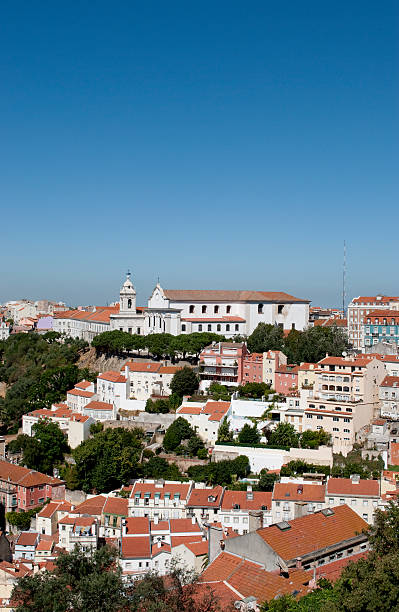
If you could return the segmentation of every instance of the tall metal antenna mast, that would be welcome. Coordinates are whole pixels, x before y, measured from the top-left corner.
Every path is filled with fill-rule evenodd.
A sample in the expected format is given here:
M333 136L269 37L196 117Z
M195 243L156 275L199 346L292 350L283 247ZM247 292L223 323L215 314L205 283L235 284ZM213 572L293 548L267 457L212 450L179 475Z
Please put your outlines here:
M344 239L343 252L343 273L342 282L343 280L342 287L342 305L343 317L345 317L345 309L346 289L346 242Z

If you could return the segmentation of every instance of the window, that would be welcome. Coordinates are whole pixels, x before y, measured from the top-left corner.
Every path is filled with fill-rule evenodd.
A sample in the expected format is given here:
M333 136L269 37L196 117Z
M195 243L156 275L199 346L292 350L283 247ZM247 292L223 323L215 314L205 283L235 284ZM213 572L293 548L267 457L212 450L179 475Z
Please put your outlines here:
M227 305L226 308L226 313L229 314L231 313L231 305Z
M217 331L221 331L221 325L219 324L217 324L217 329L216 327Z
M207 312L207 307L206 305L202 305L202 312L203 314Z
M132 305L132 300L130 299L128 299L128 309L131 309Z
M230 331L230 325L228 324L226 324L226 331Z
M344 418L344 422L347 423L351 422L350 421L350 419L348 418Z
M210 325L212 324L208 324L207 328L208 326L208 331L211 331L212 326Z
M258 304L258 314L263 314L263 304Z
M234 517L233 520L233 521L236 525L239 521L239 517Z
M202 331L202 324L199 324L198 327L198 331Z
M215 314L219 313L219 307L220 306L216 305L214 307L214 312Z
M339 430L339 428L335 427L333 427L333 431L338 432Z
M189 313L192 314L194 313L195 307L194 305L190 305L189 308Z
M339 417L335 417L334 415L333 420L334 421L338 422L339 421Z
M228 516L226 516L224 520L225 523L229 523L230 521L230 517Z
M284 305L278 305L278 314L283 314L283 311Z
M239 324L235 324L235 331L239 331Z
M348 429L344 429L344 431L343 429L344 433L350 433L350 430Z
M324 419L323 418L323 415L317 415L317 419L320 420Z
M182 331L186 331L186 325L184 324L183 323L181 327Z

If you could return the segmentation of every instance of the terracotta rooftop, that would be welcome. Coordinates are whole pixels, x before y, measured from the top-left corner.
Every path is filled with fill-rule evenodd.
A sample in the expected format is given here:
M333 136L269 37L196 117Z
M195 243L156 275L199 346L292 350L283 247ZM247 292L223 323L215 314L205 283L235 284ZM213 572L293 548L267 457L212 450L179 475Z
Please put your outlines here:
M350 478L329 478L327 482L326 491L326 495L345 495L366 497L368 496L379 497L379 480L364 479L360 479L358 483L353 482Z
M75 514L88 514L97 516L101 515L105 504L108 498L102 495L98 495L100 496L95 496L87 499L83 502L75 507L72 513Z
M94 392L84 390L76 388L72 389L67 391L67 395L71 395L89 398L94 396Z
M149 499L155 499L155 493L159 493L160 499L164 499L169 494L171 501L173 502L174 495L179 493L182 500L187 498L190 488L190 483L169 483L166 481L162 486L158 486L154 483L136 482L132 489L130 497L134 498L137 493L144 499L145 494L149 492Z
M380 384L380 387L399 387L399 377L397 376L386 376Z
M150 362L135 362L129 361L124 364L124 367L128 367L131 372L147 372L154 373L159 371L161 367L162 367L160 363Z
M221 582L235 590L240 596L236 599L243 599L247 597L254 596L259 603L273 599L279 595L300 592L304 593L308 591L307 586L312 577L302 570L293 570L288 578L267 571L259 564L227 552L222 552L205 570L199 578L201 583L217 584Z
M127 379L122 375L118 372L114 371L106 371L98 376L97 378L101 380L105 380L116 383L126 383Z
M246 302L257 301L284 302L291 303L296 302L305 303L309 303L309 300L304 300L293 296L284 292L275 292L238 290L164 290L164 294L166 298L172 301L211 301Z
M93 400L87 404L84 408L84 410L107 411L112 411L113 409L113 405L109 403L95 400Z
M252 491L252 499L247 499L247 491L240 491L226 490L223 495L222 510L224 511L233 509L234 505L239 505L240 509L249 510L260 510L263 506L269 510L271 509L272 501L272 492L266 492Z
M108 497L103 508L103 514L111 514L126 517L128 516L128 499L123 498L119 497Z
M358 515L346 505L342 505L332 508L333 515L325 516L322 511L292 520L288 522L289 527L285 529L280 529L277 524L257 530L258 535L286 562L295 560L298 556L302 556L349 539L353 538L364 530L369 528L368 524Z
M187 503L187 507L208 508L216 508L220 507L222 499L223 493L223 487L218 485L212 488L193 488Z
M122 537L121 542L121 552L123 558L142 558L149 559L151 556L150 535L141 537Z
M75 388L82 389L86 389L92 385L93 383L90 382L86 380L83 380L81 381L75 385Z
M16 543L16 545L21 546L34 546L38 538L39 533L33 532L21 532Z
M126 519L126 532L128 535L135 534L133 535L140 534L150 534L150 523L148 517L130 517Z
M275 483L273 493L273 500L298 501L325 502L325 486L318 484L308 484L286 483Z

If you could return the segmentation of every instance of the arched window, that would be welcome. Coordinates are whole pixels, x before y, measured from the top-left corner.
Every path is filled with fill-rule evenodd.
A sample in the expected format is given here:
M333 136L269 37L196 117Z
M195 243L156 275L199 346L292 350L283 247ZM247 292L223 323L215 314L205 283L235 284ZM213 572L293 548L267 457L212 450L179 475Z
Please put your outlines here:
M258 314L263 314L263 304L258 304Z
M201 333L202 329L202 324L199 324L198 327L198 331L200 331Z
M132 301L129 297L128 302L128 308L129 310L132 306Z
M208 331L211 331L212 327L211 324L208 324Z
M226 308L226 313L229 314L230 314L231 310L231 305L227 305Z
M190 314L194 313L195 306L194 305L190 305L189 308L189 312Z
M226 324L226 331L230 331L230 325L228 324Z
M235 331L239 331L239 324L235 324Z
M221 331L221 325L219 324L217 324L217 331Z
M181 327L182 331L186 331L186 325L184 324L183 323Z

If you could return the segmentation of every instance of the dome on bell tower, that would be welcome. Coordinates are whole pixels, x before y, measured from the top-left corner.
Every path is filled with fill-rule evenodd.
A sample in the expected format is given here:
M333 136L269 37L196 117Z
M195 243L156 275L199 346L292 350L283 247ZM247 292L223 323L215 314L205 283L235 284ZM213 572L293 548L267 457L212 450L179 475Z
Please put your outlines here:
M120 291L120 312L136 313L136 292L133 284L131 280L131 274L128 270L126 277L126 279Z

